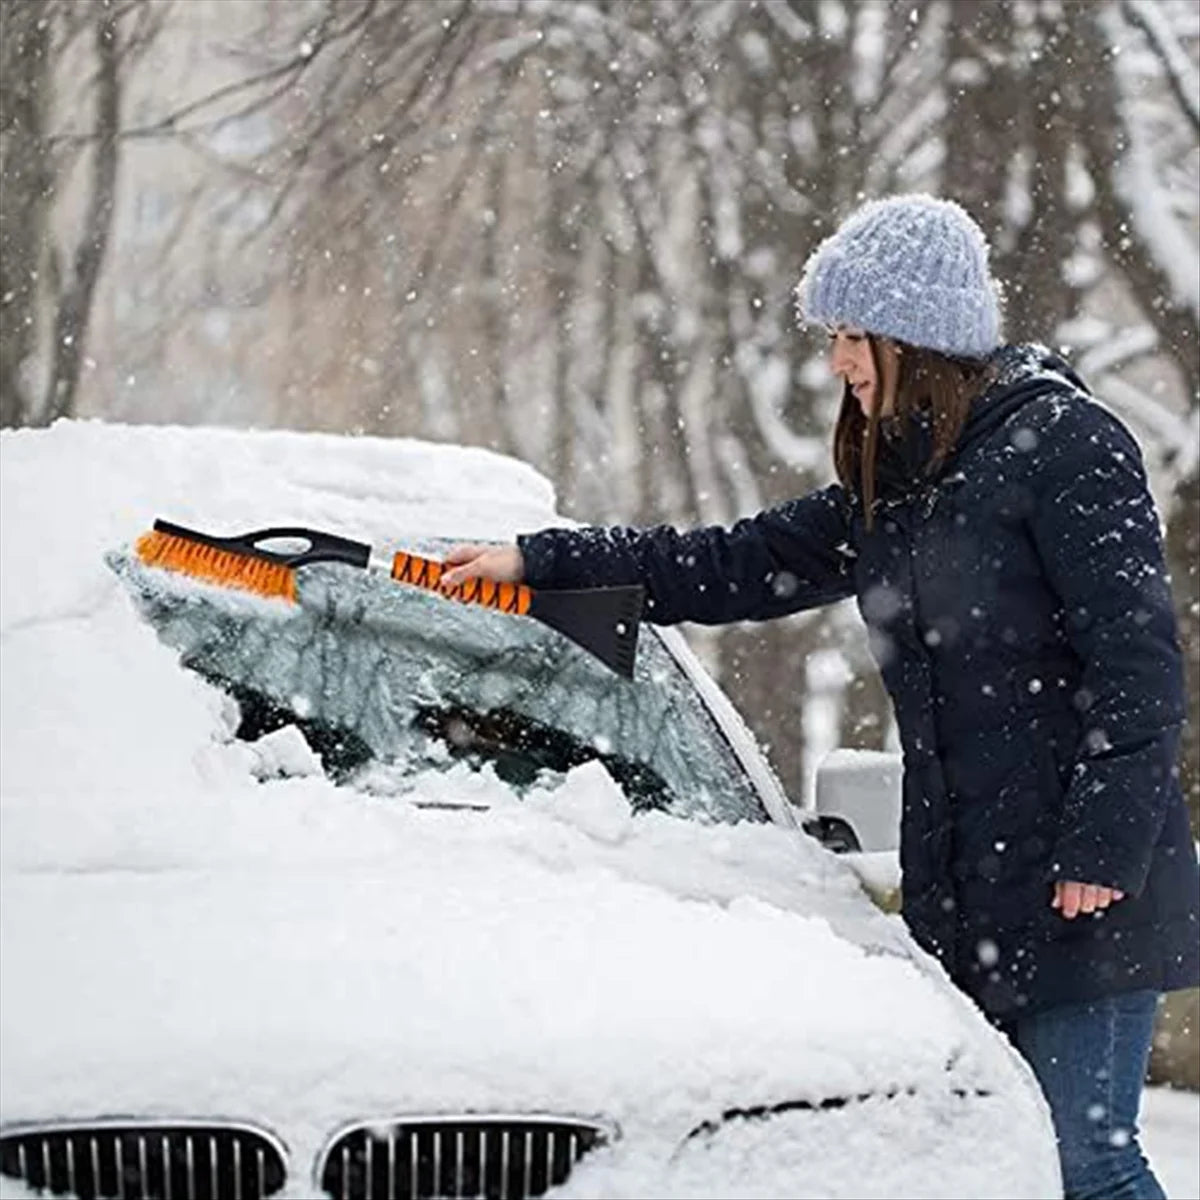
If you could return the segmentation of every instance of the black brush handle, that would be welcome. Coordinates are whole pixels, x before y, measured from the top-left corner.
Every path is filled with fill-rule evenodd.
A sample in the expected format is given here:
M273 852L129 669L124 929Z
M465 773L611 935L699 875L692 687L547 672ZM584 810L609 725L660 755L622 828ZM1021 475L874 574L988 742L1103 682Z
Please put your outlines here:
M257 530L229 537L219 537L199 532L158 518L154 523L154 531L181 538L218 549L255 557L281 566L296 567L318 562L340 562L366 569L370 556L370 545L335 535L303 527L277 527ZM292 553L282 553L261 548L259 543L283 538L306 541L306 548Z

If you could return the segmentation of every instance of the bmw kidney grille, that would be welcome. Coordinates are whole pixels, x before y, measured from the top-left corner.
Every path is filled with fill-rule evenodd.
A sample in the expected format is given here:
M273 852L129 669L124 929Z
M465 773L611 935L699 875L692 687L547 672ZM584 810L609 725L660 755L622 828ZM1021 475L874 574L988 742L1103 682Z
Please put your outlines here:
M329 1142L318 1163L318 1183L334 1200L432 1200L438 1198L483 1197L487 1200L525 1200L543 1195L549 1188L564 1182L581 1157L615 1137L615 1131L596 1122L559 1117L480 1115L454 1117L406 1117L371 1123L358 1123L339 1132Z
M72 1196L82 1200L263 1200L282 1189L286 1174L286 1148L272 1133L239 1123L170 1121L152 1122L115 1119L84 1123L31 1125L6 1130L0 1137L0 1173L22 1181L28 1187L51 1195Z

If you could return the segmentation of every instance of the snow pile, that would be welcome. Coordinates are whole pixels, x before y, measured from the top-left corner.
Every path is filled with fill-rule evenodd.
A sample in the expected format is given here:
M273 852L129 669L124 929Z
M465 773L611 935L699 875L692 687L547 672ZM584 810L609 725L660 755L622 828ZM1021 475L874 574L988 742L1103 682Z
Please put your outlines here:
M1139 1120L1143 1148L1159 1180L1169 1197L1182 1197L1200 1196L1200 1096L1193 1092L1177 1091L1167 1087L1146 1088Z

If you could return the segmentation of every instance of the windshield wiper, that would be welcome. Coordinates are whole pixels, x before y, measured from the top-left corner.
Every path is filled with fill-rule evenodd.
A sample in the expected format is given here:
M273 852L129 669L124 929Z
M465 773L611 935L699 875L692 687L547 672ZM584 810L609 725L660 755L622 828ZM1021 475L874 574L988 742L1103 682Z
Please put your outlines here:
M619 755L604 752L566 732L505 708L482 713L460 706L423 706L417 710L414 726L445 743L452 756L491 763L502 780L518 788L532 787L545 770L560 774L591 761L599 761L626 794L635 812L669 809L674 798L663 778L650 766Z

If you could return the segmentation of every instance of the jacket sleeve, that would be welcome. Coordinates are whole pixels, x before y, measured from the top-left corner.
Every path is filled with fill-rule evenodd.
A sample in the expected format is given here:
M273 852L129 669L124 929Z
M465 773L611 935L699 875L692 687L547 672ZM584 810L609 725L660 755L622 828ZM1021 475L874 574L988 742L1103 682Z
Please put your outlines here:
M1039 474L1031 527L1049 581L1060 599L1068 638L1084 669L1075 702L1082 718L1082 736L1065 798L1061 829L1052 860L1052 878L1104 885L1137 895L1143 889L1167 807L1176 791L1176 758L1185 708L1182 662L1158 519L1136 442L1118 421L1097 404L1075 397L1059 402L1058 414L1042 436L1055 447Z
M736 522L732 527L711 526L682 532L669 527L552 529L518 537L525 564L525 581L535 588L563 589L641 583L647 590L647 619L662 626L684 621L709 624L768 619L846 598L854 592L848 503L841 487L834 485Z

